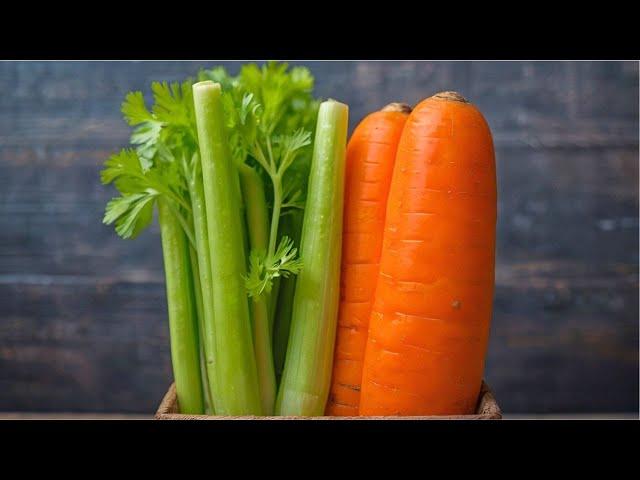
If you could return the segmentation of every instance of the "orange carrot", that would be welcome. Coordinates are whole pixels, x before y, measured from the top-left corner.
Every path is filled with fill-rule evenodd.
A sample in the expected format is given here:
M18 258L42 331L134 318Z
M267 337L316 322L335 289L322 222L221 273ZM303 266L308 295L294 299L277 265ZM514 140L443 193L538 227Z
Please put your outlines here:
M356 128L348 144L347 153L341 272L341 293L331 389L325 413L332 416L354 416L358 414L360 387L369 318L373 301L378 272L387 199L397 147L403 127L411 108L406 104L392 103L381 110L368 115Z
M359 415L432 415L473 413L480 390L492 311L494 279L496 210L496 180L494 150L490 130L481 113L456 92L442 92L421 102L408 118L400 140L389 194L379 272L364 361Z

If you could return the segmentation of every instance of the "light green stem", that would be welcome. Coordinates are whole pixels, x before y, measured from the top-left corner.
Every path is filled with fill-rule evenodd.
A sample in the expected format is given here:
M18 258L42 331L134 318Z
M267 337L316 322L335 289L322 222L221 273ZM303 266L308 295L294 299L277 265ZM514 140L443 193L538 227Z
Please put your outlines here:
M273 339L273 333L274 329L275 317L277 306L277 302L279 297L279 293L281 284L281 277L274 277L271 291L269 295L268 310L269 314L268 319L269 330L270 334L270 338ZM295 277L295 275L291 275L290 277Z
M289 335L293 303L296 281L296 276L293 275L282 279L278 297L273 330L274 367L276 372L277 382L282 374ZM282 218L280 236L289 236L294 242L294 244L299 245L302 225L302 211L296 211Z
M283 197L282 192L282 174L271 175L273 190L273 204L269 238L269 244L267 253L268 257L273 256L277 245L278 237L278 232L280 220ZM269 331L272 335L275 310L275 304L277 301L280 284L280 278L275 278L273 282L270 298L269 313ZM269 155L272 159L270 140L266 143L269 147Z
M243 277L246 271L245 253L243 247L242 224L234 201L238 200L236 171L232 163L226 132L220 85L210 81L195 83L193 87L195 112L201 159L213 284L217 382L222 386L219 393L219 403L215 402L216 413L224 415L260 415L262 411L249 315L248 301Z
M269 332L268 309L266 298L264 294L263 296L253 299L253 335L255 352L263 413L265 415L273 415L276 395L276 386L271 337Z
M211 396L207 370L206 357L204 346L205 333L204 328L204 314L203 299L197 254L194 248L190 246L189 250L191 271L193 280L193 292L195 301L197 316L196 320L198 328L199 342L199 354L201 374L203 390L205 413L209 415L214 414L213 406Z
M193 232L191 226L187 221L184 216L176 206L171 202L167 202L167 205L176 219L180 224L191 246L195 247L194 233Z
M275 375L273 361L271 335L269 320L269 299L274 297L265 293L252 300L253 338L263 411L265 415L273 415L276 391ZM266 251L268 239L268 212L264 190L263 183L257 172L246 165L241 165L240 170L240 181L244 198L248 232L251 250Z
M204 406L199 357L198 338L194 300L192 294L192 280L189 266L188 245L186 235L167 204L168 200L161 197L158 201L158 207L166 283L166 290L169 321L172 364L180 411L187 414L204 414Z
M271 224L269 242L268 255L274 255L278 237L278 229L282 203L282 193L281 176L276 175L272 177L273 183L273 204Z
M241 233L244 256L246 262L245 268L247 270L250 251L250 242L248 228L246 221L244 221L246 214L246 210L247 206L243 197L241 186L241 177L240 170L236 164L232 164L233 171L232 175L234 179L236 193L237 203L239 205L239 209L238 213L241 220Z
M202 177L200 169L196 167L197 171L192 173L188 183L193 215L193 221L197 254L197 264L199 276L199 282L202 301L201 330L201 346L205 356L206 372L208 380L209 394L213 411L215 411L216 400L220 390L216 380L216 347L213 298L213 284L211 274L211 260L209 248L207 222Z
M268 212L263 183L258 173L252 168L246 165L239 166L240 179L248 228L248 234L251 248L260 248L266 251L269 239L268 218Z
M348 115L348 106L331 100L322 103L319 109L300 249L303 267L297 278L290 334L285 363L276 405L276 415L318 416L323 414L328 394L331 375L339 297L341 246L344 188L345 157Z

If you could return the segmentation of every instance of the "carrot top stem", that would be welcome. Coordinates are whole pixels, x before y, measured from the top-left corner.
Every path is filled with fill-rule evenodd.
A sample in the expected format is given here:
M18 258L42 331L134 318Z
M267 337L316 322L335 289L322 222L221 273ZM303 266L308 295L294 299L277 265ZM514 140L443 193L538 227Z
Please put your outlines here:
M454 91L443 91L433 95L433 98L444 100L461 102L462 103L471 103L459 93Z
M392 102L387 105L381 109L381 111L386 112L397 112L409 114L412 110L411 106L405 103L396 102Z

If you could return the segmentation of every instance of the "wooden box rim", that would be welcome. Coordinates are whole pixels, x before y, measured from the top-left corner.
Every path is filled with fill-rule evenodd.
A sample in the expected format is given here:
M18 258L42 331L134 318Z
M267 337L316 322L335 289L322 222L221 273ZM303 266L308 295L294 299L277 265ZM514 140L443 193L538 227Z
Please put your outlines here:
M502 418L502 413L489 386L483 380L475 414L465 415L435 416L413 416L409 417L403 416L359 416L339 417L327 416L311 417L289 416L226 416L204 415L190 415L177 413L177 399L175 383L172 383L159 406L155 415L156 420L498 420Z

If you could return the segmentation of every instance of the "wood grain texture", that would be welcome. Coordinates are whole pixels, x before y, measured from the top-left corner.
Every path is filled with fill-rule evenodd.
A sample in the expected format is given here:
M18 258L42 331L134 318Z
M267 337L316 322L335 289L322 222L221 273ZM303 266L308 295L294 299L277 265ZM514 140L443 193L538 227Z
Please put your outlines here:
M349 103L351 129L369 112L393 101L414 104L440 90L458 90L480 107L494 132L498 173L499 207L495 309L485 376L505 412L584 413L638 411L638 64L634 62L306 62L317 78L317 94ZM129 132L118 110L127 91L140 88L148 95L151 80L177 80L215 62L0 62L0 251L0 411L153 412L171 380L171 373L161 252L157 225L135 241L120 241L111 228L101 225L104 206L114 191L99 184L98 172L105 157L126 144ZM235 73L239 64L224 62Z

